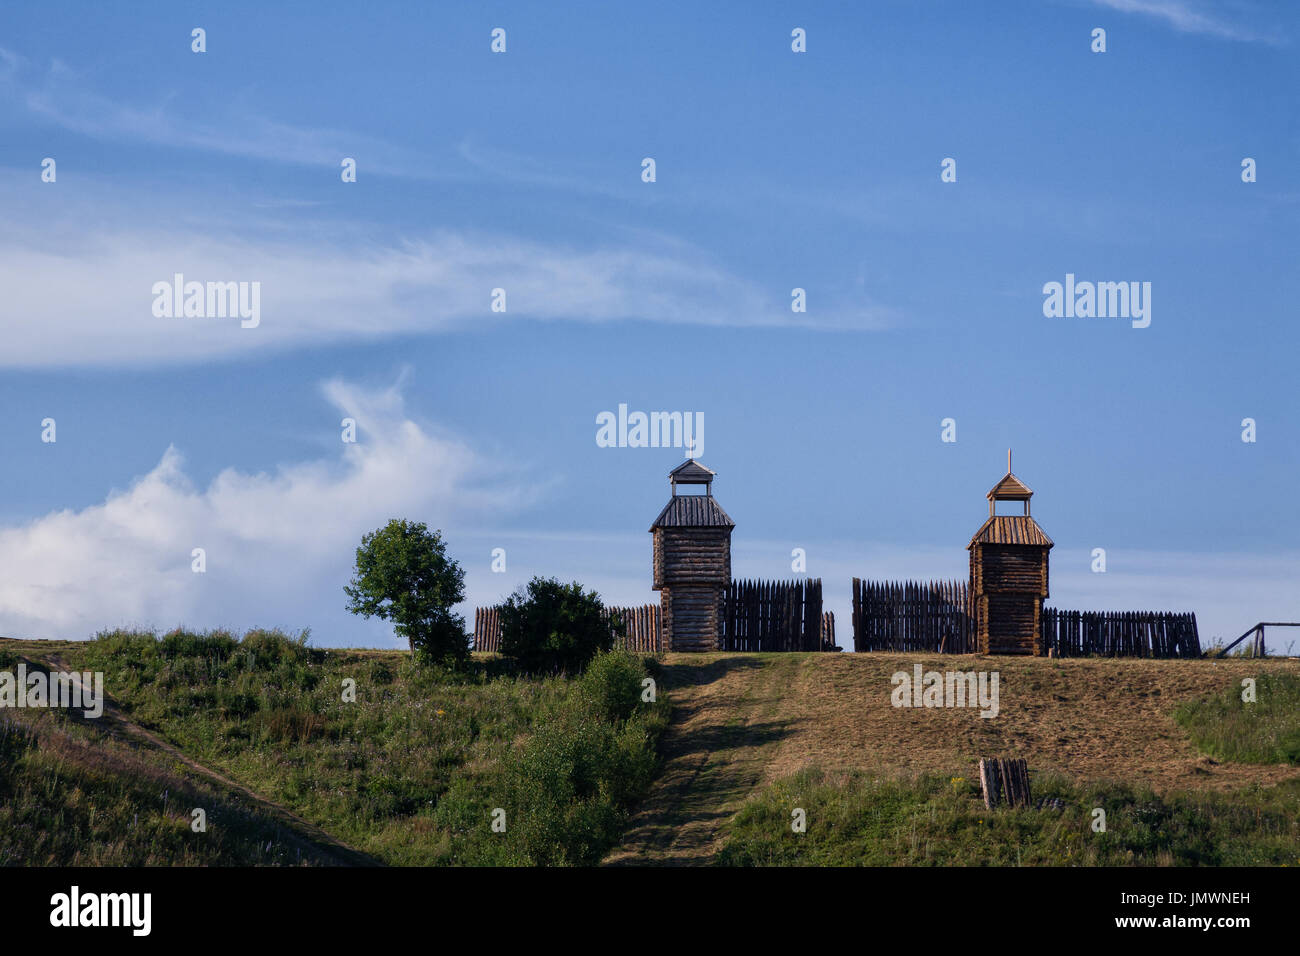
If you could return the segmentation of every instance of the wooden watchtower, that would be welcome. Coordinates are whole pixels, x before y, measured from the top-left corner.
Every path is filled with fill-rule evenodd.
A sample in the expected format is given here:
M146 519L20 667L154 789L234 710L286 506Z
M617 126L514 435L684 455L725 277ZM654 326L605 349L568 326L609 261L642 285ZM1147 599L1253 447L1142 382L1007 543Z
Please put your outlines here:
M718 647L727 590L731 579L730 541L734 523L711 495L711 485L716 473L689 458L669 474L673 496L649 529L653 539L653 588L661 592L662 623L665 649L675 651L709 651ZM704 485L704 494L679 494L678 485Z
M1040 625L1043 602L1049 595L1049 552L1054 544L1030 515L1030 502L1033 492L1011 472L1011 454L1008 450L1008 472L988 493L989 517L970 541L970 589L980 654L1041 655ZM998 515L995 506L1002 501L1023 502L1023 515Z

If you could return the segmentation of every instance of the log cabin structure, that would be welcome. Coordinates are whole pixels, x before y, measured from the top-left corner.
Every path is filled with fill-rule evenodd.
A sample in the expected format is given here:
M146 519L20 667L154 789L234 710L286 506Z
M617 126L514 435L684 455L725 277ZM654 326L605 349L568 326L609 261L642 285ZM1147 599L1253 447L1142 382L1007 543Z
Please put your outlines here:
M1030 515L1030 499L1034 493L1011 472L1011 454L1009 450L1007 473L988 493L989 517L970 541L970 592L979 652L985 654L1042 655L1040 633L1043 602L1049 595L1049 552L1054 543ZM1023 502L1023 515L998 515L996 505L1001 501Z
M731 535L735 524L713 498L710 488L716 473L689 458L669 474L673 495L652 525L654 589L660 591L664 649L674 651L706 651L718 649L727 590L731 580ZM678 487L704 485L704 493L679 494Z

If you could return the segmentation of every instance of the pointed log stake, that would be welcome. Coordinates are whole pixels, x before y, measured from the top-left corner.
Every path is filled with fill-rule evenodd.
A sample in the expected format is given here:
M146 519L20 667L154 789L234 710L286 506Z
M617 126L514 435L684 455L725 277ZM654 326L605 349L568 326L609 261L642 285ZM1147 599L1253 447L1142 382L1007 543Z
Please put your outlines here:
M1004 802L1011 807L1031 805L1032 797L1028 774L1027 761L1023 758L980 758L978 763L980 780L984 802L987 809L992 810Z

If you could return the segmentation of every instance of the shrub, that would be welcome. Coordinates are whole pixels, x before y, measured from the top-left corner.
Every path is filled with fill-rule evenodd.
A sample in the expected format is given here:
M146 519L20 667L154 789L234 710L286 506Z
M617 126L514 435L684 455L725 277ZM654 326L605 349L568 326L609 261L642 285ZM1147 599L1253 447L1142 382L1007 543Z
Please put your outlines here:
M228 631L218 629L206 632L192 632L179 628L164 635L159 645L159 650L162 656L169 659L178 658L212 658L219 661L227 660L238 645L236 638Z
M586 592L577 581L565 586L557 580L534 577L527 586L514 592L501 608L501 653L529 673L579 673L596 653L609 650L613 642L614 631L603 615L603 606L596 591Z
M98 632L91 644L97 660L119 659L135 662L141 662L158 656L159 640L153 632L115 629Z
M309 654L306 644L310 633L306 629L296 638L291 637L278 629L253 628L247 632L238 646L250 655L251 666L266 669L273 669L284 663L296 662L305 659Z
M598 719L614 723L624 721L630 717L640 701L645 670L638 656L624 649L617 649L600 653L593 658L578 681L578 693L584 708Z
M595 865L618 840L633 805L648 791L658 764L656 741L669 720L670 709L665 701L638 707L645 667L639 656L621 650L598 655L556 710L541 719L532 734L504 760L501 789L493 787L493 802L501 792L508 817L507 835L478 841L463 861L479 865ZM459 795L448 808L439 807L439 818L463 827L479 826L485 810Z
M605 793L616 771L616 741L610 726L590 720L574 720L543 726L528 740L520 754L509 764L506 780L507 805L513 809L514 823L508 831L516 851L532 865L593 864L621 830L622 811Z

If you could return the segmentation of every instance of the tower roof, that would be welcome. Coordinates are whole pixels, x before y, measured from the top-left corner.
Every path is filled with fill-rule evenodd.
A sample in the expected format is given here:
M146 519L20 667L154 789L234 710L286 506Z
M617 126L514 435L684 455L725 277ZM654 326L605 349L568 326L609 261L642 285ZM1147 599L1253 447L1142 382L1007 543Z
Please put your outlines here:
M989 491L986 497L991 500L1026 500L1033 496L1033 491L1010 471Z
M669 473L670 480L675 484L709 484L716 477L716 472L700 464L692 458L688 459Z
M1021 516L990 516L972 538L967 547L968 550L976 544L1016 545L1038 546L1050 548L1055 545L1033 518L1027 515Z
M650 531L663 527L709 527L734 528L735 524L712 496L700 495L674 495L651 526Z

